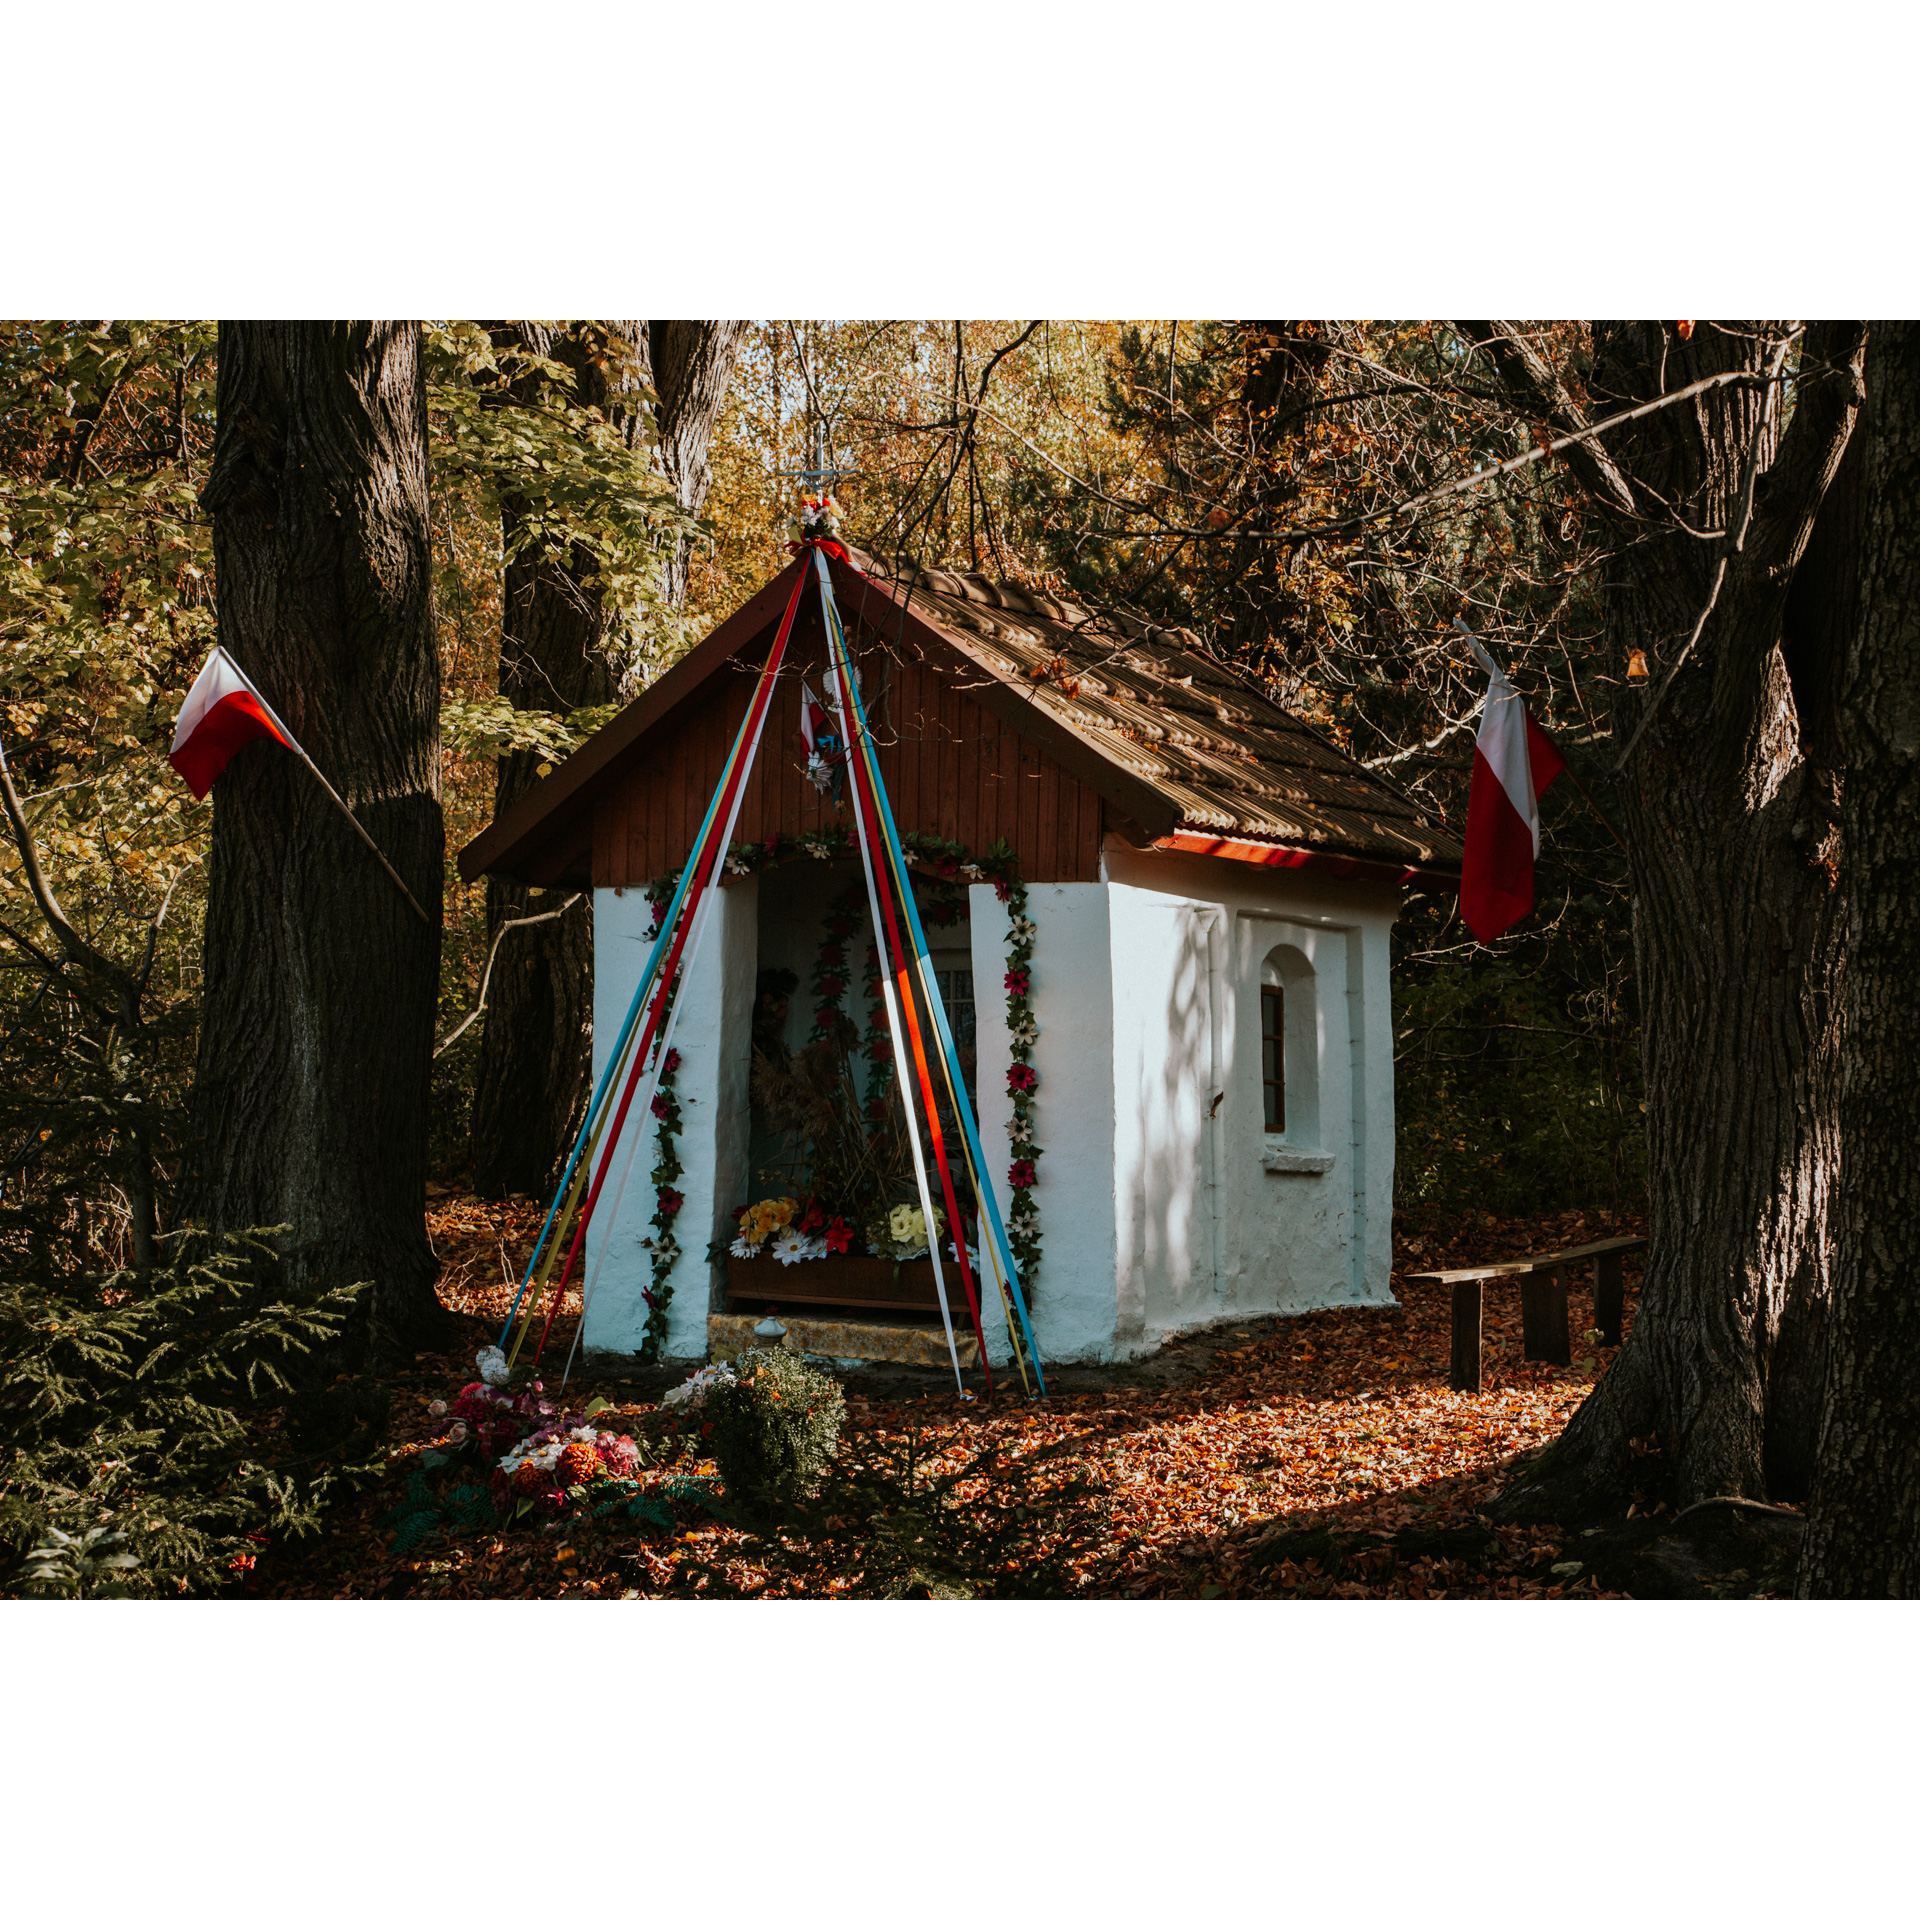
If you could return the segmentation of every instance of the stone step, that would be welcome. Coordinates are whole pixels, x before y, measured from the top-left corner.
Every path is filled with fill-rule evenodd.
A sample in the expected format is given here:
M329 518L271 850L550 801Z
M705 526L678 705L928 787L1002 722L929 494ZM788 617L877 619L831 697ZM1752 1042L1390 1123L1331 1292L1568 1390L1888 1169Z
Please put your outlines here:
M839 1318L801 1318L782 1314L777 1317L786 1331L782 1346L792 1352L842 1359L858 1359L947 1368L951 1366L944 1334L939 1327L870 1324ZM709 1358L729 1362L737 1353L755 1346L754 1330L763 1314L708 1314ZM971 1368L978 1362L977 1343L972 1333L955 1328L955 1342L962 1368Z

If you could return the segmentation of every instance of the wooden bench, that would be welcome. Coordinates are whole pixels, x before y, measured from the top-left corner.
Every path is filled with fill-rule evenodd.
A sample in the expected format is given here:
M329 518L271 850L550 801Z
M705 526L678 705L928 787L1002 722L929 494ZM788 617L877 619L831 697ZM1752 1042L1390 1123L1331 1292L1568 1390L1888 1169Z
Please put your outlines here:
M1591 1258L1595 1267L1594 1323L1603 1345L1619 1346L1623 1335L1624 1299L1623 1259L1627 1252L1646 1248L1645 1236L1622 1236L1518 1260L1463 1269L1410 1274L1407 1279L1438 1282L1452 1291L1450 1385L1455 1390L1478 1391L1482 1383L1483 1286L1488 1281L1512 1278L1520 1281L1525 1358L1565 1367L1572 1360L1567 1300L1570 1267Z

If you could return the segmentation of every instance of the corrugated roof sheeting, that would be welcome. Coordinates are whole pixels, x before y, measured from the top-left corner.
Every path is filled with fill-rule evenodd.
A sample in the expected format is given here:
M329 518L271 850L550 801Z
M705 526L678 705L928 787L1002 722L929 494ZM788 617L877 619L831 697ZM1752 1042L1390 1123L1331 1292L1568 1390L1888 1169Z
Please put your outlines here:
M877 578L911 582L913 605L979 654L985 668L1023 687L1048 716L1078 732L1181 809L1183 827L1229 836L1336 850L1377 859L1457 867L1462 853L1458 839L1390 785L1372 775L1251 683L1212 657L1195 634L1156 628L1120 611L1090 608L1013 588L977 575L917 569L898 577L885 563L862 553L856 563Z

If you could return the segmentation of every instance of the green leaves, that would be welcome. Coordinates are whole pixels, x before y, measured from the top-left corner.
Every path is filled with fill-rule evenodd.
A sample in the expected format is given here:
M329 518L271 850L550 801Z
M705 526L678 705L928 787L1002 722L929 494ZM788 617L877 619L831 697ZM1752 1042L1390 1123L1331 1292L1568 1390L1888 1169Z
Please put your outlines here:
M528 553L560 553L579 580L598 594L614 622L612 653L626 678L656 671L683 650L692 637L670 604L667 566L683 539L710 529L686 511L657 463L648 389L630 385L626 395L645 411L637 436L575 397L576 381L566 365L523 348L500 349L476 322L427 323L425 335L435 494L448 501L464 499L498 525L508 503L501 559L507 566Z
M546 712L516 708L504 694L470 701L451 695L442 698L440 720L443 743L451 750L476 759L491 760L529 751L550 765L567 757L590 735L618 714L618 705L585 707L563 717Z

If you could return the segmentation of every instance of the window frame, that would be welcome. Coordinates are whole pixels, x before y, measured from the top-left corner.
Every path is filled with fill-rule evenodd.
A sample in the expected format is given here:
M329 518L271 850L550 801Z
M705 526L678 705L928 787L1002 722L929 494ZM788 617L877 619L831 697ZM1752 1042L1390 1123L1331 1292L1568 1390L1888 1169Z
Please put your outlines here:
M1286 985L1262 981L1260 985L1261 1003L1261 1071L1264 1132L1269 1135L1285 1135L1287 1126L1286 1075ZM1268 1006L1274 1007L1271 1029L1268 1023ZM1270 1109L1277 1112L1277 1118L1267 1117ZM1276 1071L1269 1072L1270 1063Z

